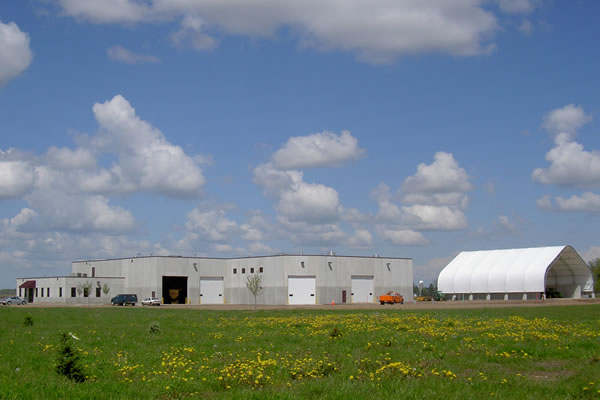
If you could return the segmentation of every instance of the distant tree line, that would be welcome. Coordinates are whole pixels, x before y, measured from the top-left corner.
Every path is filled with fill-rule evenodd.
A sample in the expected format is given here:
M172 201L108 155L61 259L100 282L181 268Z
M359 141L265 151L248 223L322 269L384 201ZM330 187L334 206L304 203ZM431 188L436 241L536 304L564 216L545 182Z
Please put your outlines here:
M594 291L597 295L600 294L600 258L597 258L589 262L589 266L591 270L594 281Z
M413 283L413 294L417 296L429 296L434 297L438 293L437 282L434 285L433 281L432 283L430 283L428 287L423 287L421 291L419 291L419 286Z

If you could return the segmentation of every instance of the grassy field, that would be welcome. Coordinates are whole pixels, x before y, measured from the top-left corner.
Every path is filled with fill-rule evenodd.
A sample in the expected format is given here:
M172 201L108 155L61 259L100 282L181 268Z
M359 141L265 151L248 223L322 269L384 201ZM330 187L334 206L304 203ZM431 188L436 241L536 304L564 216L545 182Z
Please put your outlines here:
M0 399L79 398L337 398L341 399L432 398L456 399L493 397L503 399L600 399L600 305L581 306L505 309L455 310L412 312L389 308L378 311L338 310L226 311L144 308L50 308L0 307ZM56 372L60 332L70 332L80 340L72 340L87 380L77 384ZM29 316L34 325L24 325Z
M14 289L0 289L0 298L15 296L16 290Z

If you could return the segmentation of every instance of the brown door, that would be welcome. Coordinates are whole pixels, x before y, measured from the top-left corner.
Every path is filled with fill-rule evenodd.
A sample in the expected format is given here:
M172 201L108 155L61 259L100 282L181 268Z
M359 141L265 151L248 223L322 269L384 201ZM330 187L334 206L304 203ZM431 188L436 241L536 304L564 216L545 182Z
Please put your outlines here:
M346 303L347 294L345 289L344 291L343 289L342 294L342 303Z

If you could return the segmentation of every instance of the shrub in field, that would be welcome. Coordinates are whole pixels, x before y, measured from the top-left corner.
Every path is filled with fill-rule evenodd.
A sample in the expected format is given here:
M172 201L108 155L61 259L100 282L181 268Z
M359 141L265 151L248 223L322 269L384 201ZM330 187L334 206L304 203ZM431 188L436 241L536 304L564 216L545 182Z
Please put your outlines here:
M25 315L24 324L26 326L33 326L34 322L32 317L30 313L28 313Z
M149 326L149 333L152 334L159 334L161 329L160 327L160 323L157 321L153 321Z
M56 370L58 374L65 376L69 379L79 383L85 381L85 375L82 368L79 354L77 353L70 334L63 332L60 335L60 342L58 348L58 354Z
M332 339L336 339L341 337L342 335L342 333L340 329L337 328L339 327L334 327L332 331L330 332L330 336Z

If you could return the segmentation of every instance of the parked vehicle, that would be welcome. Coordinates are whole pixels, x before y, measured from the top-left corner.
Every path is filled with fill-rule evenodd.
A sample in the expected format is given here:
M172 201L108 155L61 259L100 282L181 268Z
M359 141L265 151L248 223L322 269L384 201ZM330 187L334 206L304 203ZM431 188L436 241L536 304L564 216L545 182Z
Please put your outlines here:
M421 301L433 301L433 297L431 296L419 296L415 298L415 300L420 302Z
M386 295L380 295L379 300L381 305L388 304L394 304L398 303L403 304L404 301L403 296L396 292L390 291L385 294Z
M141 302L142 306L148 305L149 306L159 306L161 305L161 301L159 298L155 297L149 297L147 298L146 298Z
M122 306L126 305L130 305L135 306L138 301L137 295L135 294L119 294L111 299L111 304L114 305L120 305Z
M1 301L3 305L10 305L12 304L23 305L27 304L27 301L17 296L11 296L13 297L8 297L1 300L3 301Z

